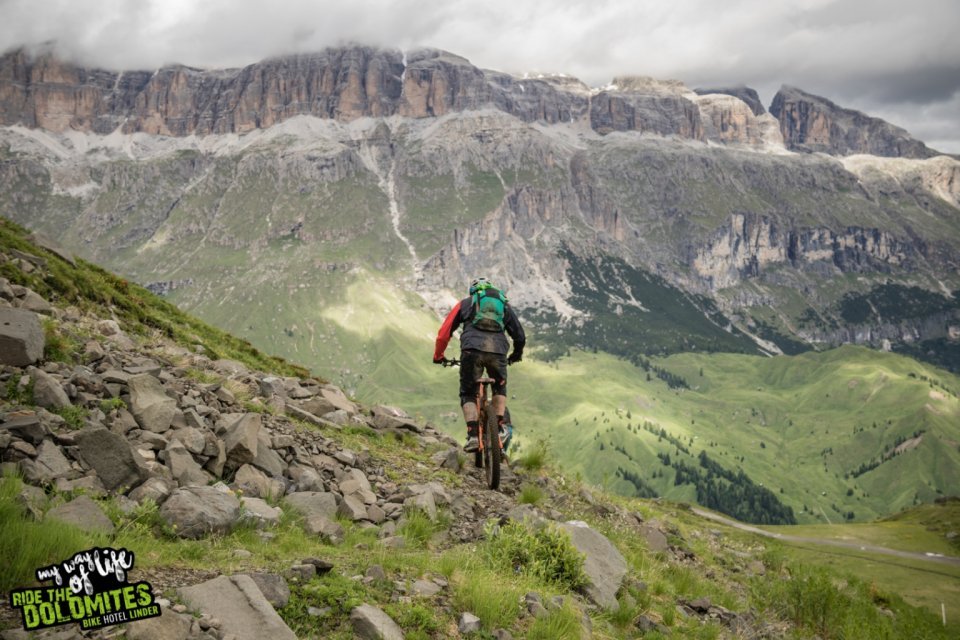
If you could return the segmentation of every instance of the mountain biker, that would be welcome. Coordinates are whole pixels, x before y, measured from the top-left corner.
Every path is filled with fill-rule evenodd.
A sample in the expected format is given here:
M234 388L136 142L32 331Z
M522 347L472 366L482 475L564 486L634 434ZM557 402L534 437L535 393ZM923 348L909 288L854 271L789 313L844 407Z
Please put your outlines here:
M434 364L444 364L444 353L454 331L462 325L463 329L460 336L461 350L460 386L459 390L460 402L467 427L467 439L463 450L470 453L479 449L478 434L479 418L475 402L477 381L485 369L490 377L494 379L492 404L499 424L503 426L506 400L507 365L521 361L525 342L525 333L514 310L506 301L506 297L487 278L476 278L470 285L467 297L457 303L444 320L437 335L433 360ZM513 340L513 351L507 356L510 346L505 333Z

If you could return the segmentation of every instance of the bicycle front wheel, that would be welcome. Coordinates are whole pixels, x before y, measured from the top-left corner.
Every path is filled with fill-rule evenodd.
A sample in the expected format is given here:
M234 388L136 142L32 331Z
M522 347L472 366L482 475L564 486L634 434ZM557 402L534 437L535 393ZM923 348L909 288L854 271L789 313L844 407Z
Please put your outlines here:
M498 423L496 413L489 409L486 414L483 437L483 454L486 480L489 488L494 490L498 488L500 480L500 474L501 452L498 429Z

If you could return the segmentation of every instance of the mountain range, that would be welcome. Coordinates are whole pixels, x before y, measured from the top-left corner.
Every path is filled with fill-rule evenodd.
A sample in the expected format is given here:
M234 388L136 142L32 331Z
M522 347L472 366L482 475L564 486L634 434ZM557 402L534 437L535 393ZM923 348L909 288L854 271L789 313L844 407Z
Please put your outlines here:
M324 372L360 399L401 403L436 421L450 421L454 381L427 366L439 318L478 274L504 285L531 334L531 359L518 373L517 407L535 433L554 438L586 476L599 481L605 472L577 456L578 447L593 441L618 454L619 488L696 499L696 492L676 464L679 447L633 446L663 428L678 442L707 437L691 425L703 423L737 432L716 445L755 480L769 482L801 444L793 423L809 426L810 468L829 471L810 485L832 500L838 514L871 515L935 497L957 473L955 379L946 371L915 367L910 360L850 348L786 360L755 357L803 354L851 344L908 355L951 370L960 369L960 160L930 149L900 128L792 87L783 87L765 110L756 91L746 87L691 89L676 81L624 76L598 89L566 76L519 77L478 68L457 55L435 50L408 52L354 46L268 60L235 70L201 70L179 65L144 71L89 69L52 57L12 50L0 59L0 214L169 298L172 302L266 349ZM889 450L923 434L926 447L947 452L931 476L899 488L893 501L879 489L899 472L885 462ZM866 426L882 431L861 447L844 442L843 461L811 451L836 418L851 435ZM729 389L723 376L778 375L803 401L775 401L757 387ZM832 368L847 404L814 400L815 374ZM621 417L630 442L601 441L602 428L584 430L582 422L607 419ZM755 430L780 403L778 459ZM786 494L786 504L812 518L806 496ZM673 451L668 479L655 474L664 449ZM593 387L550 371L583 370ZM879 462L859 475L872 489L850 487L852 473ZM536 384L546 379L571 391L556 393ZM643 485L626 478L644 469ZM688 443L691 465L700 453Z

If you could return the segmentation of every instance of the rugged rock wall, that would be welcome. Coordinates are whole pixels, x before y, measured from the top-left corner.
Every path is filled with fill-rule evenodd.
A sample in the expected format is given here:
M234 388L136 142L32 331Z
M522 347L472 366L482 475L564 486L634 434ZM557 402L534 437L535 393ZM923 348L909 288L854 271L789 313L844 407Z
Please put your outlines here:
M694 270L715 290L737 285L744 279L759 276L762 271L773 266L784 264L804 270L826 272L889 272L895 268L909 270L917 266L917 260L926 258L927 246L923 241L900 238L887 231L852 227L840 232L825 228L787 228L767 217L754 214L734 214L709 242L699 248L693 262Z
M527 122L558 123L586 120L596 132L631 131L728 144L784 144L793 150L922 158L937 154L901 129L787 86L776 97L770 111L779 123L778 135L755 90L745 87L692 91L678 82L635 77L618 78L603 90L593 91L575 79L561 76L522 78L477 68L464 58L442 51L426 49L410 52L355 46L266 60L240 69L206 71L176 64L153 71L112 71L79 67L47 54L32 58L21 49L0 57L0 125L21 125L57 132L74 129L105 134L116 130L174 136L238 133L267 128L300 114L348 122L364 117L430 118L467 110L495 108Z
M824 98L807 93L797 88L785 86L777 93L770 107L771 114L779 120L782 135L788 147L793 150L811 152L822 152L837 155L866 154L890 157L927 158L939 154L919 141L912 138L907 132L880 119L870 117L860 112L843 108Z

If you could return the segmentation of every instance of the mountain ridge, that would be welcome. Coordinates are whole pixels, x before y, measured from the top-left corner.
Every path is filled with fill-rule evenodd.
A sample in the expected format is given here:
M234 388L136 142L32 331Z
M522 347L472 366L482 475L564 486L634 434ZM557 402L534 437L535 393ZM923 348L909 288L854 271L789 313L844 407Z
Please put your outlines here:
M169 65L153 71L86 69L47 54L30 55L24 48L7 52L0 59L0 112L3 125L21 124L56 131L74 128L105 134L115 130L177 136L249 132L254 129L268 127L299 114L348 121L363 117L436 117L452 112L492 106L528 122L559 123L587 119L596 132L643 131L703 141L756 145L774 142L795 151L823 151L834 154L865 153L895 157L931 157L938 154L899 128L785 85L774 98L769 112L779 121L780 136L773 136L756 92L750 88L691 91L678 82L625 77L615 78L609 86L591 89L571 76L518 77L478 68L460 56L433 48L407 52L356 45L313 53L275 57L235 70L202 70L183 65Z

